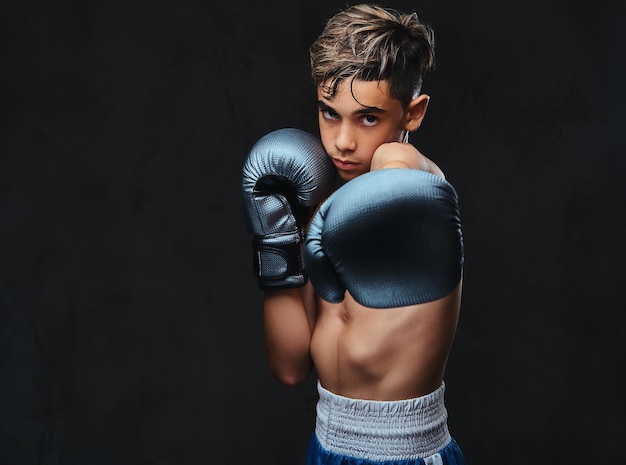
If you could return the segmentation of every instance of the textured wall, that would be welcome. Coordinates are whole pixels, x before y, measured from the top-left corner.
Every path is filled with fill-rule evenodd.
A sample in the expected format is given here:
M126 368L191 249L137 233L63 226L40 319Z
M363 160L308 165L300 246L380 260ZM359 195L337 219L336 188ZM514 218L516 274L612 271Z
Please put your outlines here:
M325 19L347 4L342 1L199 2L115 1L16 2L0 6L1 88L0 171L0 464L300 464L313 426L314 380L293 390L278 385L266 372L261 327L260 297L250 273L250 250L239 202L240 168L247 151L258 137L278 127L294 126L316 132L314 94L308 78L307 49ZM412 142L440 165L460 194L466 246L465 287L461 321L446 375L450 427L472 464L623 463L624 403L624 273L625 123L624 7L618 2L527 1L523 2L395 1L385 5L415 10L436 29L437 69L427 77L424 89L432 98L426 120Z

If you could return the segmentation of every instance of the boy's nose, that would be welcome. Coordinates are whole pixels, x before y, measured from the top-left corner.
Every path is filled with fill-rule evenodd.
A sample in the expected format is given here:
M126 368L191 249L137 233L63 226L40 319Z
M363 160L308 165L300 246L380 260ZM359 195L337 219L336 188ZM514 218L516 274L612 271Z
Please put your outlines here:
M352 151L356 149L356 138L352 126L348 124L342 124L338 130L335 139L335 146L337 150L341 152Z

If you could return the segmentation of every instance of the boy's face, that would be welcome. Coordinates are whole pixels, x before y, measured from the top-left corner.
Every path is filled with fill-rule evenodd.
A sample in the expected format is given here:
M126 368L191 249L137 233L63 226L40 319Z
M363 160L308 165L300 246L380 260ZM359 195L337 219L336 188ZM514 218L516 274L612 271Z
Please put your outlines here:
M336 167L341 178L345 180L350 180L369 171L373 154L380 145L387 142L397 142L402 140L406 124L405 112L400 101L390 96L388 81L365 81L353 79L341 81L336 94L332 100L327 100L319 87L317 91L319 112L319 123L321 139L328 154Z

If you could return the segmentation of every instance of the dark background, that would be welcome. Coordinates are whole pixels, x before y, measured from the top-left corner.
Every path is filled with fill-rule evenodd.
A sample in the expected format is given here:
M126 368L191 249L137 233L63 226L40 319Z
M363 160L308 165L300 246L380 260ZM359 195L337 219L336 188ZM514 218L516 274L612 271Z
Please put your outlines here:
M327 18L346 5L343 1L274 0L270 1L72 1L3 2L0 8L1 125L0 168L0 464L301 464L314 419L315 379L293 390L281 386L267 374L263 349L260 294L251 275L250 244L239 203L241 164L254 141L271 130L290 125L317 132L313 89L309 80L307 50ZM436 29L437 65L423 86L432 99L425 122L413 142L440 165L460 194L466 249L465 285L461 320L446 374L450 428L471 464L620 464L625 462L624 287L625 114L626 92L624 2L554 0L515 2L397 1L385 5L416 12Z

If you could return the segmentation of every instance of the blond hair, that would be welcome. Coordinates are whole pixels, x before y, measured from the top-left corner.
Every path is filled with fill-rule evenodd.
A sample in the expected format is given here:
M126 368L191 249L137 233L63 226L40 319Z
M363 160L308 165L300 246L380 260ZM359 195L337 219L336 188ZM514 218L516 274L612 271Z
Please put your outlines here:
M416 13L406 14L371 4L362 4L350 7L329 19L322 33L310 48L310 59L311 71L314 84L322 90L326 97L332 100L341 81L348 78L367 81L388 80L391 97L399 99L405 106L419 94L424 74L434 67L434 34L431 28L419 20Z

